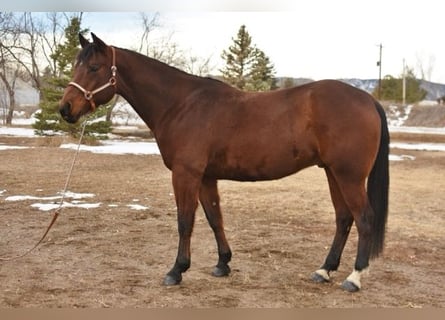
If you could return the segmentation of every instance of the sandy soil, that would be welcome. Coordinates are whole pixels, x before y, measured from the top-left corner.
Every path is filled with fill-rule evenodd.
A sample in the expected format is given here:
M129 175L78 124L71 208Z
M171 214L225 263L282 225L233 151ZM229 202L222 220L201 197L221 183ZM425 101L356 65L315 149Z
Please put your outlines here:
M102 204L98 209L65 208L44 243L31 254L19 260L0 263L0 307L432 307L445 307L445 212L445 177L445 154L437 152L408 152L393 150L397 153L415 155L416 161L391 162L391 183L390 206L386 246L383 256L372 262L369 274L362 278L362 291L353 294L342 291L339 286L352 269L355 257L356 233L353 229L344 253L341 266L329 284L315 284L310 279L310 275L324 261L334 233L334 215L323 170L311 168L282 180L257 183L242 183L223 181L219 183L227 236L233 251L231 276L224 278L213 278L210 273L217 260L215 241L201 209L198 210L192 244L192 265L179 287L162 287L162 279L173 263L177 248L176 215L169 170L165 169L159 156L80 154L69 189L74 192L94 193L95 197L84 201ZM40 238L51 218L52 212L43 212L31 207L35 200L13 202L4 200L11 195L52 196L63 188L73 151L60 149L36 139L0 137L1 143L33 145L33 149L0 151L0 190L7 190L0 195L0 257L22 253ZM130 208L128 204L139 204L150 208L139 211Z

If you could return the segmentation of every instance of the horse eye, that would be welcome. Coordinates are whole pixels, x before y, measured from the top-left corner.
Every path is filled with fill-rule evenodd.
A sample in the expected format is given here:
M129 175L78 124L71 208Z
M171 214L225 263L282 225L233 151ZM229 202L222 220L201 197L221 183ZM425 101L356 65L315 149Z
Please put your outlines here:
M95 72L99 70L100 66L98 65L89 65L88 70L91 72Z

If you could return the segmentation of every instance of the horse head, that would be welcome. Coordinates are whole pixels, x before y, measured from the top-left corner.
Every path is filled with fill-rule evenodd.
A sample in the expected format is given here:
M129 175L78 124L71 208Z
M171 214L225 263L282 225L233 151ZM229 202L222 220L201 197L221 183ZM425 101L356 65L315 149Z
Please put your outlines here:
M100 105L106 103L112 99L116 91L116 77L115 52L114 48L107 45L93 33L91 33L93 40L91 43L79 33L79 40L82 48L78 55L74 70L73 81L69 83L65 90L59 105L59 109L60 113L65 120L70 123L74 123L78 121L80 117L90 112L94 112L96 105Z

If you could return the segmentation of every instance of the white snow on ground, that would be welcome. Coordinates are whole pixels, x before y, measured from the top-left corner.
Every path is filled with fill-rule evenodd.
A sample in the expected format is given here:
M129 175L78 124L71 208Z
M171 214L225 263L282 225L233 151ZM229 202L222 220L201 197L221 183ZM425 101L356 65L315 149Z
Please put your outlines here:
M14 201L35 200L55 200L62 199L63 194L59 193L59 195L42 197L37 196L23 195L10 196L6 198L5 197L5 201ZM95 196L94 194L90 193L76 193L69 191L68 190L65 194L65 199L71 198L77 200L85 198L91 198Z
M399 107L392 105L390 107L389 105L389 110L387 116L388 124L391 126L402 126L408 118L412 110L413 106L414 105L409 105L401 111Z
M146 210L150 208L142 205L136 204L129 204L126 206L134 210Z
M415 160L415 158L414 156L406 155L394 155L390 154L389 156L389 160L392 161L396 161L411 160Z
M33 200L48 201L47 203L43 203L39 202L31 204L31 207L35 207L42 211L48 211L56 209L60 207L60 201L55 200L62 200L62 194L58 192L58 195L50 196L43 196L21 195L9 196L4 199L6 201L20 201ZM70 208L74 207L79 208L95 208L99 207L101 203L86 203L79 200L85 198L93 198L95 195L91 193L75 193L68 190L65 194L65 199L74 199L70 202L66 201L63 202L62 208L68 207ZM2 190L1 196L7 190Z
M88 151L94 153L121 154L135 154L139 155L146 154L153 154L160 155L159 148L155 142L139 142L124 140L109 140L103 142L103 145L97 146L91 146L81 145L80 150L83 151ZM72 149L77 150L78 144L62 144L59 148Z
M65 201L64 201L62 205L62 208L83 208L85 209L96 208L100 207L101 203L72 203ZM59 208L60 204L58 203L35 203L30 206L38 209L42 211L50 211Z
M26 128L22 128L10 127L0 126L0 135L12 136L21 137L34 137L35 135L34 129Z
M15 195L4 198L4 201L10 201L15 202L20 201L35 200L39 201L30 205L31 207L36 208L42 211L49 211L57 209L60 207L60 201L62 198L62 194L58 193L57 195L51 196L44 196L22 195ZM88 198L94 198L96 194L88 193L75 193L68 190L65 194L64 201L61 208L80 208L85 209L96 208L100 207L102 203L87 203L81 199ZM133 210L145 210L149 209L149 207L138 204L128 204L126 206ZM0 197L3 197L7 190L0 190ZM113 205L109 205L109 207L118 207L118 205L114 204ZM67 199L71 199L71 201L67 201Z
M404 143L396 142L390 144L390 148L397 149L409 150L430 151L445 151L445 144L443 143Z
M4 150L17 149L26 149L30 147L19 146L15 146L5 145L0 143L0 151Z
M430 134L445 135L445 126L443 127L406 127L400 126L402 127L394 126L389 126L389 131L391 132L395 132L421 134Z

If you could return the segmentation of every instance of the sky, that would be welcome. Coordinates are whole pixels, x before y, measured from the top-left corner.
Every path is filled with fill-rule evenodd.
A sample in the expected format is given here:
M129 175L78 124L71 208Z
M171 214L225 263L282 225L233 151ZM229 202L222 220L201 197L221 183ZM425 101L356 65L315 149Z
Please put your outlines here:
M415 71L417 76L421 77L419 65L426 71L426 79L434 82L445 83L445 42L442 35L444 22L439 0L408 0L404 1L380 0L367 1L351 0L313 0L309 1L291 0L236 0L214 1L192 0L157 0L135 7L133 0L121 1L108 0L106 7L99 1L70 0L62 1L41 0L39 10L44 11L51 7L55 11L86 11L83 18L83 26L87 27L107 43L120 47L137 48L142 34L140 11L151 13L159 12L161 25L158 30L167 34L173 34L172 39L184 50L202 58L210 58L216 74L224 62L220 57L223 50L232 44L241 25L245 25L254 42L273 62L277 76L311 78L315 80L330 78L378 78L379 45L382 44L382 75L401 76L404 63ZM25 0L15 0L19 3Z

